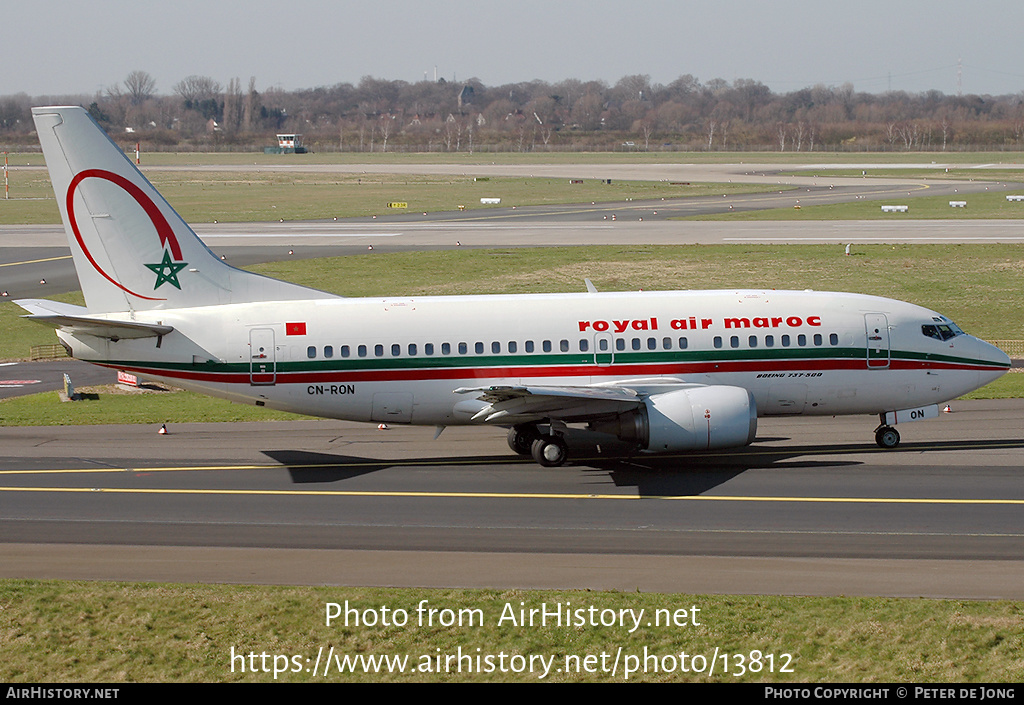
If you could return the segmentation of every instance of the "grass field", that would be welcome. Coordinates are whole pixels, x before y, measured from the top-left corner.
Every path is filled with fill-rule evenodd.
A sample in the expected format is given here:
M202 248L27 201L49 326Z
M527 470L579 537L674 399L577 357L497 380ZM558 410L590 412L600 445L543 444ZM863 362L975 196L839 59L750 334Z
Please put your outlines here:
M168 424L194 422L240 422L302 419L307 417L245 404L239 404L173 388L159 388L149 391L128 391L112 384L107 386L75 388L84 398L74 403L61 402L56 392L45 392L0 400L0 426L49 426L123 424Z
M817 205L805 205L798 209L790 207L765 210L691 216L679 220L754 221L817 221L866 220L888 222L895 222L907 220L935 220L1024 219L1024 202L1006 201L1006 194L1015 192L993 192L965 194L962 198L946 196L917 196L901 199L897 197L885 200L863 200L837 204ZM881 210L881 205L906 205L910 208L905 213L886 213ZM950 200L962 200L967 202L967 206L954 208L949 205ZM1018 192L1024 194L1024 187Z
M367 216L389 212L388 203L407 203L407 207L396 212L455 211L462 205L468 210L499 207L480 204L481 197L501 197L501 207L689 197L712 195L778 191L778 185L700 184L687 185L656 181L614 181L611 185L592 178L575 184L566 179L526 178L490 178L477 180L472 174L460 177L381 174L330 174L306 172L253 172L149 172L147 177L187 222L254 222L283 220L310 220ZM10 200L0 199L0 225L60 223L60 215L45 171L20 172Z
M276 665L278 682L703 682L1017 683L1024 677L1024 612L1020 603L833 597L707 596L578 591L417 590L327 587L294 588L0 580L0 641L4 646L0 682L273 682ZM543 604L589 610L645 610L643 625L630 634L627 628L511 625L506 609L539 609ZM322 674L330 648L337 657L407 656L412 673L364 672ZM386 605L394 622L408 614L406 626L348 626L340 619L326 626L326 603L346 604L379 618ZM422 599L435 609L463 610L464 626L419 625L416 610ZM655 610L675 617L675 626L656 625ZM529 672L527 657L551 659L547 677L539 660ZM478 655L481 671L491 662L491 672L467 672ZM465 657L460 674L453 658L461 650ZM324 652L316 676L311 672L321 648ZM624 674L626 665L642 670ZM265 665L269 672L250 672Z

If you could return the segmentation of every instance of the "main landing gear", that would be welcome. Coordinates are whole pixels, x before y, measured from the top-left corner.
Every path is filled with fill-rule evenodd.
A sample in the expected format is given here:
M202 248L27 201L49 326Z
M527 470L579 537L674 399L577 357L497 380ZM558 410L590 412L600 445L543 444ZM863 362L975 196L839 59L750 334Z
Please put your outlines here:
M544 467L559 467L566 462L568 455L568 447L562 436L555 433L544 434L534 425L526 424L509 428L507 439L510 448L519 455L532 456L537 463Z
M897 447L900 442L900 434L896 429L888 425L882 424L875 431L875 441L878 446L887 449L892 449Z

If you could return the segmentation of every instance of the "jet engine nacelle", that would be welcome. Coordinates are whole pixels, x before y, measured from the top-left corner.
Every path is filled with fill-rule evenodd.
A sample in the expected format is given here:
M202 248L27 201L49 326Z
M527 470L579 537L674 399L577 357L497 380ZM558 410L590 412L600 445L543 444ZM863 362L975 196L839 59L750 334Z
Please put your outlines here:
M757 422L756 404L751 392L739 387L718 385L679 390L650 396L639 410L618 416L613 420L590 425L594 430L613 434L622 440L636 443L648 452L668 452L736 447L750 444L755 439Z

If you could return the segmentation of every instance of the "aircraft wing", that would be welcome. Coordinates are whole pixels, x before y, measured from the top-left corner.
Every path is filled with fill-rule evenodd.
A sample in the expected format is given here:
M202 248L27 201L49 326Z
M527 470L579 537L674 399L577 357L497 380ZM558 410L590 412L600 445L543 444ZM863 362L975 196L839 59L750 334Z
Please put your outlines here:
M464 387L453 391L458 394L477 394L477 399L488 404L473 416L473 420L505 424L550 419L555 419L569 423L626 412L641 406L653 389L660 391L699 386L671 378L632 380L638 384L631 385L629 380L611 385L573 386L497 386L470 388Z
M159 337L174 331L173 326L101 318L87 315L88 309L74 305L44 300L26 299L14 302L30 313L24 318L77 334L85 334L112 340L152 337Z

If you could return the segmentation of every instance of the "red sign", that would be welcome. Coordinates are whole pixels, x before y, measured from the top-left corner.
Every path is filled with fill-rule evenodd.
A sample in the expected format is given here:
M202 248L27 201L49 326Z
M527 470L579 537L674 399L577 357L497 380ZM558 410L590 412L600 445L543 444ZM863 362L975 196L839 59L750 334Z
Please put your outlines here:
M306 322L288 322L285 324L286 330L286 335L306 335Z

